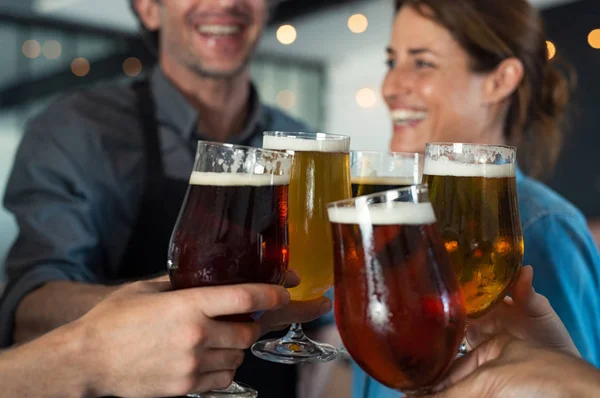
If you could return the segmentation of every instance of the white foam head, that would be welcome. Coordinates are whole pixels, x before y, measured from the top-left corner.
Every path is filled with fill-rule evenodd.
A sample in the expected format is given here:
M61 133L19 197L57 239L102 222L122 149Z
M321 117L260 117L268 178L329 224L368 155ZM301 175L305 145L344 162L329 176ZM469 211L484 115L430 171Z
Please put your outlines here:
M441 158L437 160L433 160L428 158L425 162L423 175L438 176L475 177L494 178L515 177L516 173L515 164L511 163L507 164L467 164L454 161L445 158Z
M390 202L366 206L358 203L356 207L332 207L328 208L328 213L330 222L344 224L361 224L384 225L428 225L436 222L435 215L431 203Z
M399 186L403 186L412 185L418 183L413 177L408 176L404 177L386 176L352 176L351 179L352 184L377 185Z
M283 185L289 184L289 176L279 176L268 174L231 173L225 173L203 172L194 171L191 175L189 182L190 185L219 186L260 186Z
M276 150L283 150L305 152L316 152L339 153L344 153L349 152L350 142L350 138L343 138L340 136L333 138L327 138L328 136L323 134L321 138L317 135L317 139L310 139L298 138L294 136L281 136L265 135L263 138L263 146L265 149Z

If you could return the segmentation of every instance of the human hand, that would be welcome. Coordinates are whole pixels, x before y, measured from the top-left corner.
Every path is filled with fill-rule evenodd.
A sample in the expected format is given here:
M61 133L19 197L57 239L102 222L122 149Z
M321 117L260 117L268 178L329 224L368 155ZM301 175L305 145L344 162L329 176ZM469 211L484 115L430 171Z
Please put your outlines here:
M291 323L306 323L314 320L321 316L326 314L331 310L332 306L331 300L324 296L322 297L308 301L292 301L283 307L272 311L267 312L257 320L261 327L262 334L272 331L286 329ZM286 274L284 285L287 288L292 288L298 286L300 282L300 277L295 271L289 270Z
M533 275L533 267L525 266L519 272L518 278L511 291L511 297L507 297L490 312L481 318L469 321L469 326L467 330L467 341L469 348L473 348L497 335L506 334L550 348L580 357L580 354L574 344L566 328L550 304L546 297L535 292L532 285Z
M581 359L552 350L535 346L507 335L499 335L482 344L465 356L456 360L444 380L437 385L435 390L439 392L428 398L460 398L467 397L490 398L526 397L530 398L541 397L545 398L562 397L560 398L594 396L600 390L600 371Z
M239 323L215 320L215 317L280 309L290 304L289 293L282 286L254 284L197 288L172 291L167 276L156 280L135 283L127 285L115 292L74 323L73 327L82 342L82 350L89 360L82 371L92 372L91 389L95 396L149 397L183 395L187 393L225 388L232 382L234 373L243 360L243 350L249 348L260 336L262 326L255 323Z

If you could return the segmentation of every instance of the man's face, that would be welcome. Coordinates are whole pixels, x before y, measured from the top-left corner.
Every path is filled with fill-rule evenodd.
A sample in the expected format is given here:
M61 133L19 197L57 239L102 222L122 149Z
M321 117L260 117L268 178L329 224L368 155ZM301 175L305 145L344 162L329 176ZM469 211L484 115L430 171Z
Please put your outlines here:
M267 18L267 0L151 0L156 2L159 9L157 15L159 21L161 58L169 57L171 61L207 77L228 79L235 76L245 69L256 47Z

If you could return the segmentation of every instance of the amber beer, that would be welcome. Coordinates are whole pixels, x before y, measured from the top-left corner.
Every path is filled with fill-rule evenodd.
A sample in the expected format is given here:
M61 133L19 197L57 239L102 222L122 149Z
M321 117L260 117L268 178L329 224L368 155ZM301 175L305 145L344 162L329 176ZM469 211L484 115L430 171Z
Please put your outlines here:
M293 165L290 174L289 199L289 246L290 250L289 267L298 272L302 280L299 286L289 290L293 300L310 300L320 297L333 286L333 259L331 243L331 231L329 227L327 215L327 203L351 197L349 151L349 138L340 136L336 139L301 139L284 136L264 135L263 148L289 151L294 153Z
M259 283L282 284L287 265L287 201L289 177L285 176L202 172L194 171L190 178L188 191L171 240L169 272L174 289L244 283Z
M329 208L333 239L335 266L335 308L336 320L344 345L352 357L363 370L382 384L402 392L424 392L442 375L454 358L464 334L466 319L464 300L448 259L430 203L406 203L395 202L370 205L359 210L358 207Z
M413 177L398 177L376 176L352 176L351 180L352 184L352 193L353 197L368 195L389 190L412 186L415 182Z
M429 193L441 230L442 236L454 270L462 286L466 299L469 318L478 318L504 297L514 281L522 262L524 248L518 209L514 163L498 164L468 164L451 161L446 158L436 161L426 157L424 169L424 180L429 186Z

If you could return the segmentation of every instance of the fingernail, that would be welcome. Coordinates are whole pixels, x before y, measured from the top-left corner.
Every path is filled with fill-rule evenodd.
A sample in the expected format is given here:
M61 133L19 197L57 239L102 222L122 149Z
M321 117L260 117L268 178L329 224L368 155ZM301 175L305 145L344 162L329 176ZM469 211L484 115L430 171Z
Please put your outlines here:
M325 301L321 306L320 311L321 309L321 314L325 314L332 310L332 302L328 299L326 299L326 303Z
M291 296L289 292L289 290L285 290L285 294L283 296L283 305L288 305L291 300Z

